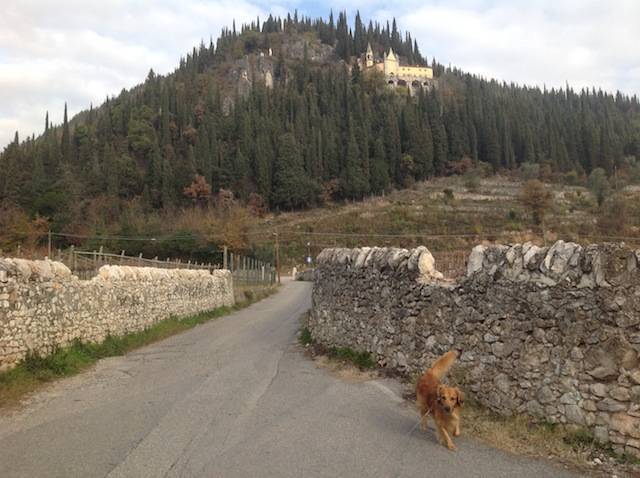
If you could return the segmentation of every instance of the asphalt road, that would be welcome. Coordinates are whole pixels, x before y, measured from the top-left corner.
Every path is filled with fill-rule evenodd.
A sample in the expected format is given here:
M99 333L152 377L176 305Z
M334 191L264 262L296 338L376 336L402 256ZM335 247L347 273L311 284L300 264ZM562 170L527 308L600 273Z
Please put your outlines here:
M418 414L398 396L397 384L390 380L350 381L339 378L302 355L296 342L300 315L310 307L310 283L289 283L276 295L243 310L124 356L102 361L91 371L59 382L34 397L24 409L0 416L0 477L305 477L549 477L576 476L553 464L500 452L463 436L456 440L458 452L451 452L437 444L433 429L423 433L415 426Z

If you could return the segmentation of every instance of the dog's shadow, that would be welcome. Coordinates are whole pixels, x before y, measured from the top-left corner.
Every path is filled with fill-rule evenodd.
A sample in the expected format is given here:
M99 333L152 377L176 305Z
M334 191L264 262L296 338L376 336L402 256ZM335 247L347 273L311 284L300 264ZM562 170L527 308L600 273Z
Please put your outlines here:
M430 421L427 430L422 430L419 421L419 416L412 417L405 413L398 413L391 416L375 414L371 416L376 427L386 434L392 434L400 439L409 437L413 440L425 441L434 444L439 444L437 434L432 421Z

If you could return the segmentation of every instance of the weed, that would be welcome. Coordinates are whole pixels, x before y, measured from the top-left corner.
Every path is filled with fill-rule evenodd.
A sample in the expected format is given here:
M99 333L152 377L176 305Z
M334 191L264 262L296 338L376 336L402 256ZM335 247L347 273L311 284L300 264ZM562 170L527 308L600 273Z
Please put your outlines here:
M593 434L590 430L583 428L579 428L579 429L572 431L567 432L563 439L565 443L569 445L575 449L579 449L587 447L591 447L597 445L597 442Z
M308 327L304 327L301 332L299 338L300 343L305 346L314 343L314 341Z
M358 352L348 347L343 347L335 348L336 347L329 349L329 355L338 359L341 360L352 363L362 370L374 368L376 365L370 354L366 352Z
M445 204L450 204L453 202L454 198L454 194L453 190L449 188L445 188L443 191L443 200Z

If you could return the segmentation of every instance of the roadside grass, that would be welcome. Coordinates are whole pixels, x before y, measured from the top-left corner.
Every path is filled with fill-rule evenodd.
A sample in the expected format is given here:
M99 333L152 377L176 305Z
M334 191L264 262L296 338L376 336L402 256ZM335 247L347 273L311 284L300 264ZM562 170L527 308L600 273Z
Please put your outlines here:
M313 355L323 355L330 359L354 366L361 370L370 370L378 367L370 354L366 352L359 352L349 347L325 347L316 343L312 336L308 327L304 326L299 333L298 339L301 345L305 346L314 346ZM306 321L308 313L303 316L302 320Z
M278 289L275 287L239 290L242 296L233 307L223 306L211 311L181 318L173 317L157 323L139 332L134 332L121 336L109 336L101 343L88 343L76 340L69 346L56 349L50 354L43 356L31 353L13 369L0 374L0 408L15 405L26 396L45 384L57 379L77 374L104 358L123 355L135 349L164 339L214 319L244 308L274 293Z
M369 353L356 351L348 347L342 347L338 348L334 347L329 349L329 356L342 361L350 363L362 370L369 370L375 368L376 364Z
M568 426L543 422L539 423L534 422L531 418L524 416L503 417L487 409L471 398L465 402L462 424L469 434L498 448L522 455L554 457L578 466L592 465L594 457L600 459L604 464L637 467L640 463L640 459L627 454L619 455L614 452L610 444L604 444L595 439L591 431L585 428Z

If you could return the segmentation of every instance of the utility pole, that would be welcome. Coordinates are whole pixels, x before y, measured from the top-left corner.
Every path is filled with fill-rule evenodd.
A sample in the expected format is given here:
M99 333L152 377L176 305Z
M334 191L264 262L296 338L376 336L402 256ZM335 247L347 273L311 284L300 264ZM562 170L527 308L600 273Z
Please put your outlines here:
M50 229L48 231L48 258L51 259L52 255L52 233Z
M274 250L275 262L277 278L277 283L279 284L281 283L280 270L280 261L279 240L279 236L277 231L273 233L275 236Z

